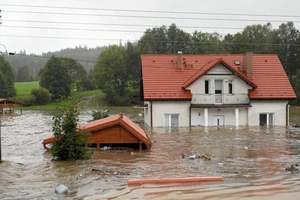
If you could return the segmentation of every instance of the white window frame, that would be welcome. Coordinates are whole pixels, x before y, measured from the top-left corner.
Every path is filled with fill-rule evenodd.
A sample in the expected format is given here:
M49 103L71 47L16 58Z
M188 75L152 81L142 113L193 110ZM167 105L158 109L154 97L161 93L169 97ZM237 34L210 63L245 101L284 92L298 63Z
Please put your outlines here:
M211 92L211 80L207 79L205 79L204 82L204 93L205 95L209 95ZM208 82L208 93L206 93L206 82Z
M259 113L259 124L260 122L260 115L266 115L266 126L270 126L274 125L275 123L275 114L273 113ZM272 118L272 124L270 125L270 115Z
M164 123L165 127L179 127L179 113L165 113L164 116ZM172 126L172 115L176 115L178 119L177 118L178 124L176 126ZM168 116L168 125L165 123L167 123L166 119Z
M235 82L231 79L229 80L228 81L228 93L229 95L233 95L234 93L234 87L232 86L234 86L233 82ZM230 94L229 92L229 87L230 89L229 84L231 84L231 90L232 90Z

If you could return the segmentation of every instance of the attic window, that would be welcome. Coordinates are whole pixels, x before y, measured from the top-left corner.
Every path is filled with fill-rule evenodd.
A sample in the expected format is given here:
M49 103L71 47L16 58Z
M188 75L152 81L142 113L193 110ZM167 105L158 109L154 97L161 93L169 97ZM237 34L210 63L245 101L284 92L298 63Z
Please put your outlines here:
M238 60L234 60L234 64L237 65L241 65L240 61Z

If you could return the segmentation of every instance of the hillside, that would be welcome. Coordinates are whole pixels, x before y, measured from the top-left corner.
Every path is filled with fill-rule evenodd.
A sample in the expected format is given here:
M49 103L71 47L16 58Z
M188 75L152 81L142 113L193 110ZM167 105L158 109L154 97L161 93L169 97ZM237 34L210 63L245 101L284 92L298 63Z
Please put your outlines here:
M43 53L41 55L31 54L26 54L26 51L21 51L12 56L4 55L5 59L10 63L13 69L15 74L17 74L18 70L24 66L28 66L32 80L38 80L38 74L39 70L43 67L49 58L54 55L56 56L63 57L70 57L80 62L84 67L87 71L88 71L93 68L101 51L105 49L106 47L89 48L80 46L78 47L72 48L62 49L59 51Z

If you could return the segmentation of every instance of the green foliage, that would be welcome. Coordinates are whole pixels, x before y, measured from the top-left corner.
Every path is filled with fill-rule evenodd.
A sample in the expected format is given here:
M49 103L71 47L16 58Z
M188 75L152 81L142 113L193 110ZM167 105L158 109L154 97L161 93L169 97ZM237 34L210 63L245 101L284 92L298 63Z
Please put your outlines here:
M87 89L86 87L90 88L89 81L87 77L87 73L81 64L70 58L58 58L53 56L46 64L44 68L41 69L39 74L41 79L40 81L40 85L48 90L51 94L52 100L58 99L62 97L66 97L70 96L72 86L75 86L76 91L83 91Z
M26 96L30 95L30 94L32 90L32 89L40 87L39 86L39 82L37 81L33 82L17 82L15 83L16 93L17 96L21 96L25 95Z
M18 101L23 103L24 106L30 106L34 105L35 99L35 97L31 95L25 95L21 96L18 96L14 97L14 100Z
M130 91L131 88L139 88L140 68L139 59L139 55L131 44L129 43L126 48L121 46L114 45L110 46L100 54L96 65L93 71L93 79L96 86L104 91L108 102L113 105L128 105L132 104L134 96Z
M92 114L93 120L95 120L105 118L109 116L108 112L110 112L106 109L100 108L102 109L94 110L93 110Z
M16 90L14 87L14 77L13 70L10 65L4 58L3 56L0 56L0 98L7 98L15 96L16 92Z
M77 133L77 127L79 119L79 105L80 99L73 95L69 97L58 102L57 106L56 111L53 115L53 130L55 138L51 151L53 157L58 160L71 160L86 159L90 157L90 152L88 147L89 137L90 133Z
M35 97L34 98L34 104L37 105L43 105L47 104L51 102L51 95L48 90L42 87L38 87L40 88L36 88L32 89L31 93L31 96Z

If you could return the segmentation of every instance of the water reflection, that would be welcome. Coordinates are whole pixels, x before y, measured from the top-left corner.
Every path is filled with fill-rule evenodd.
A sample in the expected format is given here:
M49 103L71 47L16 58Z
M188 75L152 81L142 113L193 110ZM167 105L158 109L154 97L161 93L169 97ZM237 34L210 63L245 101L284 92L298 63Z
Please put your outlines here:
M198 127L170 129L160 128L144 128L153 143L151 151L147 152L95 152L91 160L71 162L53 162L50 153L44 151L41 141L52 134L52 117L49 112L31 111L26 111L23 115L13 116L2 118L2 157L4 161L0 166L0 198L13 199L57 199L53 189L60 183L67 185L72 192L64 198L69 199L79 198L96 199L108 198L113 199L213 199L219 198L226 199L238 199L242 198L253 199L261 198L268 199L283 198L292 199L300 194L299 183L299 174L285 171L285 167L291 164L298 163L300 154L299 141L300 133L298 129L282 127L230 127L212 127L208 128ZM127 180L139 178L180 177L194 177L195 176L221 176L225 178L224 182L212 184L198 184L180 185L176 184L156 185L144 185L132 187L127 187ZM210 156L211 160L198 159L190 160L181 156L183 154L188 155L195 154L199 155L204 154ZM81 123L91 119L91 112L85 112L80 118Z

